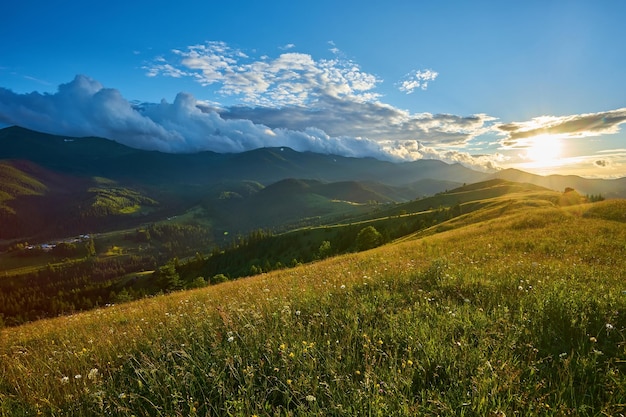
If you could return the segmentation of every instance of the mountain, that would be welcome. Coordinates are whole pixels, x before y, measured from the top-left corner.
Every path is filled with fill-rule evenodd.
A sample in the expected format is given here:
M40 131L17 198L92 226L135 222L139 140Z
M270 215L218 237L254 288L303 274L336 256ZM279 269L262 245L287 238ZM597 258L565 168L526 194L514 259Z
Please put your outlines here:
M134 149L107 139L93 137L75 138L51 135L16 127L0 129L0 225L0 239L43 239L50 237L128 228L192 212L190 223L200 221L216 234L229 230L244 234L257 227L284 228L288 225L315 224L380 210L379 204L408 202L468 184L496 178L537 185L560 191L570 186L582 194L601 194L605 197L626 197L626 178L615 180L593 180L572 176L538 176L515 170L506 170L493 174L477 172L460 165L431 160L396 163L368 158L354 158L308 152L298 152L286 147L264 148L233 154L202 152L191 154L172 154Z
M76 175L99 176L121 181L132 181L153 184L177 184L204 185L236 180L254 180L266 185L288 178L298 178L313 179L325 182L348 181L374 181L392 185L405 185L427 178L459 182L475 182L485 178L485 174L474 171L457 164L450 165L437 160L421 160L412 162L396 163L368 158L354 158L295 151L287 147L271 148L262 148L235 154L219 154L212 152L203 152L192 154L169 154L130 148L106 139L90 137L82 138L71 138L40 133L17 127L11 127L0 130L0 159L19 159L32 161L46 168Z
M541 176L514 169L506 169L490 175L490 178L498 178L516 182L530 183L554 190L561 191L568 187L576 190L580 193L586 195L600 194L606 198L626 198L626 177L615 179L590 179L572 175L557 175Z

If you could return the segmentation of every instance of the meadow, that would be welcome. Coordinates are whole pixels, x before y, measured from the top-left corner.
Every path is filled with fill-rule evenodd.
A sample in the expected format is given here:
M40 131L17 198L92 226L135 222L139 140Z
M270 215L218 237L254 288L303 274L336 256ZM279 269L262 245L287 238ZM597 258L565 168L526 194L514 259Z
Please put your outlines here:
M479 209L373 250L332 257L325 260L190 291L179 292L0 330L0 416L50 415L55 416L125 415L146 416L437 416L547 416L560 415L602 416L626 414L626 205L620 200L562 207L528 195L499 199Z

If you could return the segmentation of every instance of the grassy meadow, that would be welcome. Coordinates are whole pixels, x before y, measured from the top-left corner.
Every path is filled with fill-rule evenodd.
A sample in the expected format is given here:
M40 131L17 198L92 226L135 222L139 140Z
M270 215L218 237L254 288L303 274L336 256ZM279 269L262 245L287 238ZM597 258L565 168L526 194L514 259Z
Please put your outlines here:
M51 415L55 416L108 415L163 416L428 416L445 415L468 416L615 416L626 412L626 205L620 200L562 207L526 195L492 201L481 209L377 249L335 257L305 265L191 291L181 292L0 330L0 416Z

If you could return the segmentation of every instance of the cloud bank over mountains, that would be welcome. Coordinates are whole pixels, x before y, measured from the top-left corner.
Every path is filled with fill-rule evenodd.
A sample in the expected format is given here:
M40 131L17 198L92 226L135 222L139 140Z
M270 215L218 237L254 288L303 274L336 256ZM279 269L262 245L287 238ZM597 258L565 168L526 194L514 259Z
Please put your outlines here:
M117 89L106 87L86 75L78 75L53 93L19 93L0 87L0 124L10 124L59 135L104 137L132 147L165 152L186 153L203 151L240 152L263 147L287 146L295 150L397 161L437 159L484 171L495 170L516 160L524 162L523 152L538 138L545 141L614 135L626 121L626 108L596 113L561 116L544 116L525 121L502 123L495 117L485 114L462 116L450 114L413 113L382 102L376 87L384 80L363 70L331 43L331 58L316 60L310 55L293 51L294 44L285 45L277 57L256 57L221 42L207 42L171 51L168 56L159 56L142 66L147 77L188 78L204 87L217 98L236 103L228 106L200 100L188 93L178 93L172 102L148 103L129 102ZM440 75L432 69L412 70L395 85L399 91L409 94L422 94ZM623 152L592 156L596 167L616 166L613 160L622 160Z
M260 107L216 109L186 93L179 93L173 102L133 104L124 98L118 90L104 87L97 81L81 74L72 81L61 85L55 94L28 93L19 94L0 87L0 121L58 135L105 137L135 148L184 153L203 151L238 152L264 147L287 146L299 151L308 151L356 157L373 157L384 160L439 159L484 169L494 169L495 163L462 152L440 151L430 145L462 143L482 130L489 118L485 116L460 117L448 115L412 115L384 104L325 98L317 100L317 108L294 106L281 109Z

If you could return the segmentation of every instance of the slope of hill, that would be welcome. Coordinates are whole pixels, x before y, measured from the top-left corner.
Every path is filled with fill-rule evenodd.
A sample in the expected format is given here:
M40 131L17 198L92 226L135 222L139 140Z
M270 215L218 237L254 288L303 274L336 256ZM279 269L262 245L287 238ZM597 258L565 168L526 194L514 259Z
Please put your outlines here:
M563 190L568 187L572 188L585 195L589 195L600 194L607 198L626 198L626 177L618 179L591 179L570 175L566 176L558 175L541 176L528 173L514 169L506 169L491 175L491 178L496 178L505 179L509 181L518 182L530 183L555 190Z
M193 212L200 224L215 226L216 239L222 231L233 230L243 234L260 227L288 227L341 219L367 212L366 207L352 204L404 202L492 177L457 165L430 160L400 163L299 152L286 148L266 148L235 154L204 152L193 154L169 154L133 149L102 138L70 138L39 133L16 127L0 129L0 161L29 161L31 171L12 166L22 172L22 180L5 171L5 175L13 176L2 191L0 237L40 241L62 235L118 230ZM574 188L583 194L601 194L606 197L626 196L626 180L587 180L576 177L539 177L517 171L507 170L495 175L562 191L566 187ZM318 182L303 193L269 186L288 179ZM390 209L389 214L415 210L422 202L396 209ZM29 177L49 188L43 195L40 186L21 181ZM442 200L439 204L448 205L451 198L463 203L462 194ZM272 213L271 203L283 204ZM369 211L380 211L383 207L371 206ZM249 184L259 184L256 190ZM274 200L269 196L273 189Z
M0 207L5 211L13 212L13 210L6 206L6 202L25 195L41 195L46 192L47 187L37 179L16 167L17 163L9 161L0 161Z
M501 210L498 216L482 215L492 205L460 217L446 231L324 261L189 292L183 292L1 331L0 346L0 408L5 415L47 414L66 415L319 415L446 415L619 415L626 400L624 333L626 326L626 300L623 294L626 266L626 231L622 222L585 215L594 212L610 213L622 210L618 200L562 208L549 202L537 207L533 190L500 197L498 209L515 206L513 210Z
M2 160L0 164L0 215L0 239L28 239L32 237L61 236L105 230L111 227L115 228L134 223L128 216L139 216L158 206L158 202L135 189L119 185L114 181L99 177L89 178L56 172L38 165L30 161L14 160Z

